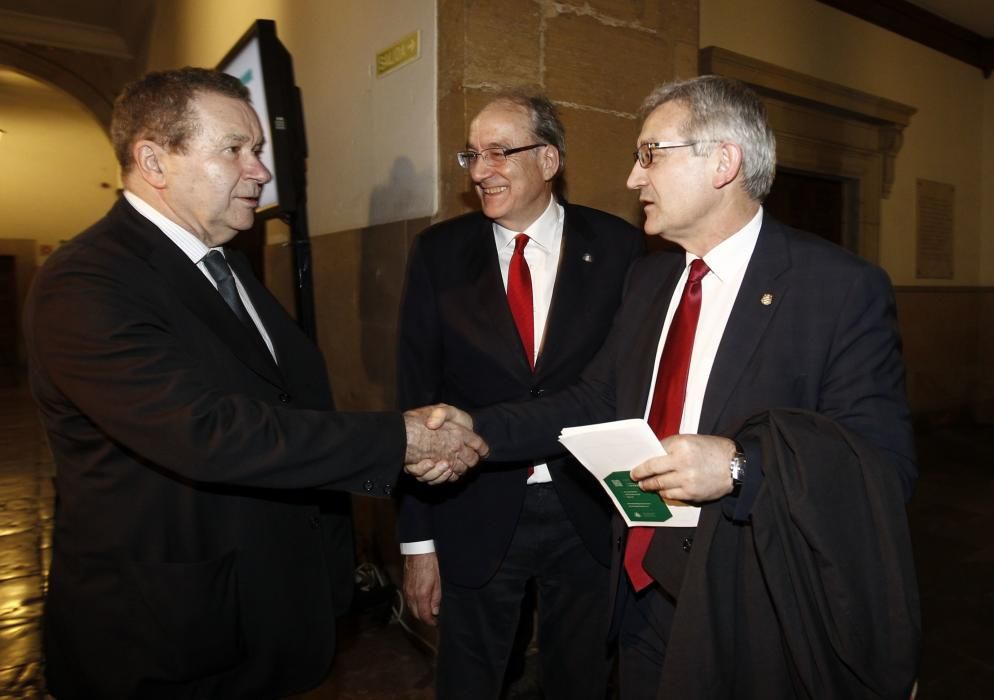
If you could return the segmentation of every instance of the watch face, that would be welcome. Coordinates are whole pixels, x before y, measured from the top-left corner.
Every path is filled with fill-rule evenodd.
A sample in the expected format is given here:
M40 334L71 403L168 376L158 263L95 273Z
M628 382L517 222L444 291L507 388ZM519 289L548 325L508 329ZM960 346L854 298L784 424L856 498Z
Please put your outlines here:
M736 453L731 460L730 465L730 470L733 483L740 484L744 478L746 461L744 455L740 453Z

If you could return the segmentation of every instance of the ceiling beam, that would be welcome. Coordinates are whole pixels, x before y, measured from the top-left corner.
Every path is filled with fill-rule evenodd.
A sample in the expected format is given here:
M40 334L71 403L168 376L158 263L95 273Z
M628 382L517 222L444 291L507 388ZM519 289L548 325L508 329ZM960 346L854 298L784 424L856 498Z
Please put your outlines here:
M816 0L822 3L862 19L980 69L988 79L994 69L994 38L986 38L904 0Z

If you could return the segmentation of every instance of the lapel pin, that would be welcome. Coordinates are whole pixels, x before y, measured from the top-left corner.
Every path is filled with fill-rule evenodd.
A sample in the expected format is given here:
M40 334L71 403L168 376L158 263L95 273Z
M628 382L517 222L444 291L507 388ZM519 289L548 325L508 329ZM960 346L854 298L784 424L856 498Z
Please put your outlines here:
M769 306L773 303L774 297L772 292L766 292L762 294L760 300L761 304L765 306Z
M594 258L593 257L590 253L584 253L582 257L583 261L588 263L593 262Z

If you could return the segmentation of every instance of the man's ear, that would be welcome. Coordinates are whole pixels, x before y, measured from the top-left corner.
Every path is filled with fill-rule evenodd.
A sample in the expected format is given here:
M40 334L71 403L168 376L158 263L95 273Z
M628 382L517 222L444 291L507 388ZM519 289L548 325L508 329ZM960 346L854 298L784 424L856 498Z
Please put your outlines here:
M151 186L160 189L165 186L167 158L167 152L154 142L142 139L136 142L133 147L132 154L135 164L134 170Z
M543 153L540 157L544 180L547 182L554 179L559 170L560 164L560 157L559 150L554 146L550 145L545 147Z
M713 178L713 185L716 189L720 189L736 180L743 166L742 153L741 147L737 144L728 142L721 142L717 150L717 163Z

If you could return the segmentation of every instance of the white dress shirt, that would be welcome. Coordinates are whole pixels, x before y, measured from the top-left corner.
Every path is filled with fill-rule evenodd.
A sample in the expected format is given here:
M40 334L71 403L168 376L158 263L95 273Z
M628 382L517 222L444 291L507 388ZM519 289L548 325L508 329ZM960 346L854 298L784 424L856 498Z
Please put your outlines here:
M523 231L515 231L505 228L494 222L493 229L501 274L506 292L510 263L514 250L514 239L517 234L524 233L531 239L524 250L524 256L529 268L532 284L534 324L534 349L536 362L540 354L561 255L565 209L551 196L550 203L540 217ZM433 539L415 542L400 543L402 555L424 554L434 552ZM526 483L531 484L550 482L552 478L546 463L536 463Z
M755 247L761 226L763 211L761 207L754 217L741 229L707 253L703 259L711 271L702 279L702 293L701 308L692 351L684 407L680 427L680 434L697 434L705 393L713 363L733 306ZM692 262L697 257L687 252L684 270L674 290L668 309L657 348L655 367L644 417L648 418L654 391L659 362L672 319L680 302ZM696 527L701 509L695 506L669 506L673 516L662 525L670 527Z
M217 283L208 271L203 261L207 254L213 250L218 250L224 255L224 247L210 248L195 235L166 217L135 194L125 190L124 197L135 210L162 231L200 270L216 290ZM249 315L259 332L274 359L277 359L273 344L260 318L236 273L232 270L238 293Z

